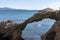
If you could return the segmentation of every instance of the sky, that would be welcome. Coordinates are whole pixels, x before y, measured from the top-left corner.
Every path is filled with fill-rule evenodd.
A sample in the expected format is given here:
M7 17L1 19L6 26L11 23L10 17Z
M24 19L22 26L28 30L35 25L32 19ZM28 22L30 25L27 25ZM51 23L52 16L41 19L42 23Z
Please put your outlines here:
M6 7L18 9L22 9L33 10L40 10L46 8L59 9L60 5L60 0L0 0L0 8Z

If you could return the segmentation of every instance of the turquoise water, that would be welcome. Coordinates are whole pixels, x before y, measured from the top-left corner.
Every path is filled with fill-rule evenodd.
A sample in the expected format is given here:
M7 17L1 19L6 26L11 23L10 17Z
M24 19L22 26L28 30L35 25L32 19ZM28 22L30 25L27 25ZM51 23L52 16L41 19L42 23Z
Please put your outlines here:
M18 21L17 20L22 22L34 14L36 11L27 11L15 10L10 10L12 11L8 10L3 10L5 11L0 10L0 18L1 22L3 20L9 19L14 21Z
M41 40L41 38L40 38L42 34L46 33L51 27L54 23L55 21L56 20L48 19L43 19L42 21L36 22L31 23L27 25L25 29L23 31L22 37L26 40ZM10 10L12 11L8 10L2 11L0 9L0 21L9 19L14 21L15 22L22 22L29 18L30 17L38 11L27 11L15 10Z

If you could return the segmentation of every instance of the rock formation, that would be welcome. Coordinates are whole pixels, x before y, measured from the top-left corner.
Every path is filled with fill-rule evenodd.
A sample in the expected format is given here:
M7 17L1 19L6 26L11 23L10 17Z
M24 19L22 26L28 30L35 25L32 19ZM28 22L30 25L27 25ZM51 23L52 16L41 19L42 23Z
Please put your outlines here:
M60 24L59 20L60 22L60 11L59 10L55 10L49 8L45 9L39 11L34 15L28 19L24 22L26 25L22 27L24 28L22 29L23 31L27 24L37 21L36 22L41 20L45 18L55 19L56 21L56 22L48 32L42 36L42 40L60 40L60 27L59 22ZM57 24L57 25L56 26L56 24Z
M55 10L48 8L44 9L39 11L34 15L26 20L24 20L26 21L22 23L26 25L22 27L24 28L21 30L25 30L23 29L25 28L27 24L34 22L41 21L41 20L46 18L55 19L56 21L60 20L59 16L60 18L60 11L59 10Z
M55 19L57 21L52 27L46 34L42 35L42 40L59 40L59 35L60 37L59 33L60 34L59 30L60 32L59 26L60 28L59 24L60 26L59 22L60 23L59 19L60 21L60 11L59 10L55 10L48 8L44 9L39 11L34 15L26 20L22 23L15 23L9 20L4 21L0 22L0 39L5 40L24 40L21 35L22 35L22 31L25 29L26 25L30 23L39 21L45 18Z
M0 22L0 39L3 40L24 40L21 35L22 35L22 32L20 28L19 27L21 26L18 26L22 23L14 23L10 20L8 20Z

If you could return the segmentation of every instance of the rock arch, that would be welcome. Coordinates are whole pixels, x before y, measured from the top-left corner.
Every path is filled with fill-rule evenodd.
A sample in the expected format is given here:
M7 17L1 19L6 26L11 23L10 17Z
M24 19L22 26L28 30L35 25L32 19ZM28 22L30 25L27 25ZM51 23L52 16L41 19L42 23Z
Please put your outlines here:
M59 10L55 10L48 8L44 9L39 11L34 15L26 20L24 20L26 21L21 24L25 26L20 26L22 31L23 30L25 30L23 29L27 26L26 25L30 23L39 21L46 18L55 19L57 22L58 20L59 22L60 18L59 19L60 15L59 17L60 13Z
M21 31L24 30L27 24L31 23L36 21L36 22L41 20L45 18L55 19L57 21L55 23L57 22L57 23L58 24L58 20L59 22L60 20L59 16L60 18L60 11L59 10L55 10L48 8L46 9L44 9L39 11L34 15L28 19L26 20L24 20L26 21L22 23L26 25L25 26L21 26ZM45 36L43 36L42 40L49 40L47 39L55 40L55 37L57 32L55 31L56 30L52 31L48 33L47 32ZM52 26L54 29L56 29L54 28L56 27ZM53 30L52 28L50 29ZM43 38L46 37L45 39ZM55 26L56 24L54 24ZM60 27L58 25L57 26ZM51 37L51 35L52 35L52 36ZM57 39L57 38L56 37L56 39Z
M0 37L4 38L8 38L7 37L11 39L9 40L24 40L21 35L22 35L22 31L24 30L27 25L28 24L36 21L36 22L41 20L45 18L55 19L57 22L57 23L53 25L59 24L58 23L59 19L60 20L59 16L60 18L60 14L59 10L55 10L48 8L44 9L39 11L34 15L26 20L22 23L13 23L12 21L8 20L9 21L4 21L0 22ZM47 39L46 36L47 35L43 36L44 37L46 38L44 39L45 38L41 38L45 40ZM55 34L55 32L55 31L50 33L54 34ZM51 30L55 29L55 26L51 28L54 28L52 29ZM50 35L49 32L48 34ZM59 34L56 34L56 36L57 35ZM59 30L58 29L58 31L59 31ZM1 36L1 34L2 34L2 35ZM53 36L53 38L54 38L54 37ZM57 37L56 38L57 40ZM54 35L54 36L55 36L55 35Z

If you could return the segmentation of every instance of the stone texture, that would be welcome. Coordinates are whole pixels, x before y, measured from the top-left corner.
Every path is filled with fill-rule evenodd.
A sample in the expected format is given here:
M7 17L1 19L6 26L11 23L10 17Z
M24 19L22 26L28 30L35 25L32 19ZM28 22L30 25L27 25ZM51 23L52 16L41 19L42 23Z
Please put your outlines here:
M7 20L5 21L0 22L0 39L3 40L24 40L21 35L22 35L22 32L20 28L19 29L20 25L19 27L20 23L14 23L10 20Z

